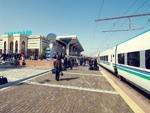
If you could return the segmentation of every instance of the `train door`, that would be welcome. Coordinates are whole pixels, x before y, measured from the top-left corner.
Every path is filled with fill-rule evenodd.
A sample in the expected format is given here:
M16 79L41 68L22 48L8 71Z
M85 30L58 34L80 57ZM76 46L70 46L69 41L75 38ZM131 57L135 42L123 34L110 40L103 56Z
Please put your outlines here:
M117 65L117 45L113 48L112 61L113 65L114 73L117 77L118 74L117 67L116 63Z

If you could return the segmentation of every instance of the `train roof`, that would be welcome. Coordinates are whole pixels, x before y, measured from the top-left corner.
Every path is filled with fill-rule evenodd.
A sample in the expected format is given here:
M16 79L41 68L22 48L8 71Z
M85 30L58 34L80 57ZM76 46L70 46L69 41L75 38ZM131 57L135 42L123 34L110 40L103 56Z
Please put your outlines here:
M119 45L133 39L138 37L139 36L144 34L148 32L150 32L150 28L149 30L147 30L143 32L132 37L127 40L117 44L118 45Z
M102 51L102 52L112 49L117 45L118 46L129 41L133 39L138 38L138 36L143 35L146 33L150 32L150 29L149 29L145 31L136 35L132 37L127 40L117 44L114 46L112 46L112 47Z

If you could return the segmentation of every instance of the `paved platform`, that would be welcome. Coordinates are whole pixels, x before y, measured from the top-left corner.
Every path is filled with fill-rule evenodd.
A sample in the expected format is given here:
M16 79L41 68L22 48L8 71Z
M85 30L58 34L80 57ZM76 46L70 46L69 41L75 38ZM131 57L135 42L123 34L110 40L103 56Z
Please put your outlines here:
M8 81L11 82L22 79L28 77L33 76L31 75L35 75L46 71L49 69L39 69L27 67L23 67L25 68L1 68L0 71L0 76L4 76L7 77Z
M90 71L85 67L79 67L72 70L71 70L64 72L64 76L61 76L61 77L60 81L55 81L54 77L55 76L50 73L34 78L25 81L19 84L3 90L0 90L1 99L0 100L0 113L55 113L133 113L133 112L120 96L112 87L104 77L100 71Z

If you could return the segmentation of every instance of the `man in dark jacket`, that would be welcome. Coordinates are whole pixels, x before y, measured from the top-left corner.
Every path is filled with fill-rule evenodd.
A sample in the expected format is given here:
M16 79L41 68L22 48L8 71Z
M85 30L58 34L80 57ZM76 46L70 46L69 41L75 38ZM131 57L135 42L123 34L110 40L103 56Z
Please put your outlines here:
M62 71L61 58L57 57L56 61L55 59L53 66L54 64L55 74L55 80L59 81L60 73Z
M67 57L65 57L64 60L64 65L63 63L64 69L65 71L67 68Z

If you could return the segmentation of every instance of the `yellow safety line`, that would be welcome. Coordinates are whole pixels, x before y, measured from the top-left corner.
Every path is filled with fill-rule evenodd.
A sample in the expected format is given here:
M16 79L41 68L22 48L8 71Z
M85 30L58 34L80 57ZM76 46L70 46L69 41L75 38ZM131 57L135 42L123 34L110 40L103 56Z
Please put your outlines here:
M112 86L120 95L123 99L135 113L145 113L132 99L120 88L116 85L114 81L109 78L105 73L101 71L102 74L108 81Z

